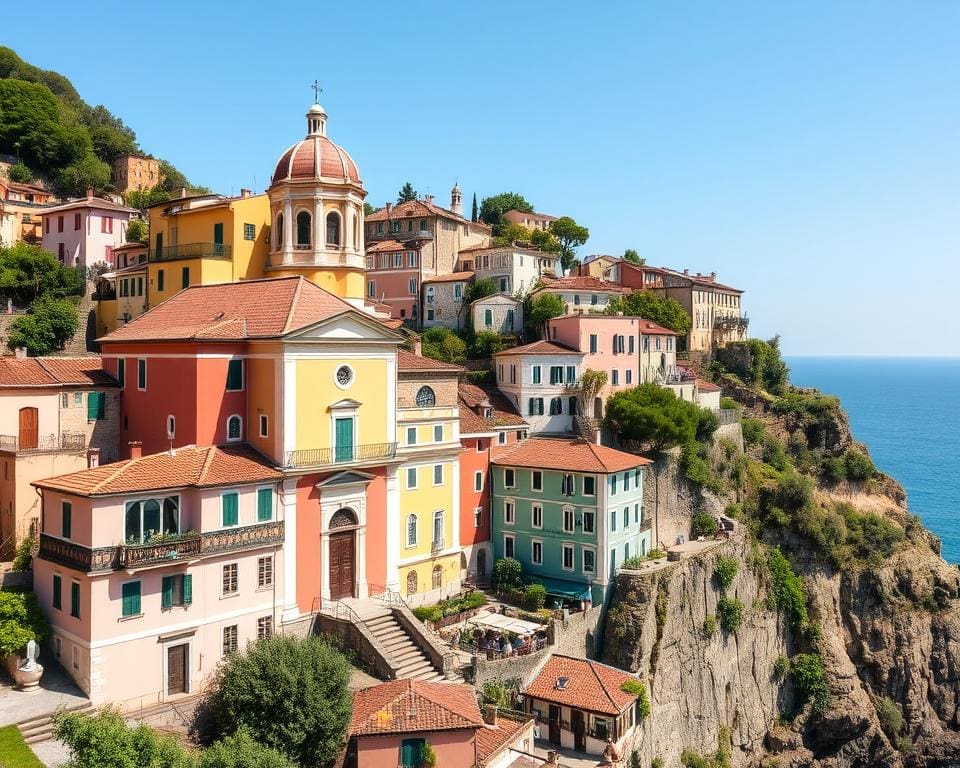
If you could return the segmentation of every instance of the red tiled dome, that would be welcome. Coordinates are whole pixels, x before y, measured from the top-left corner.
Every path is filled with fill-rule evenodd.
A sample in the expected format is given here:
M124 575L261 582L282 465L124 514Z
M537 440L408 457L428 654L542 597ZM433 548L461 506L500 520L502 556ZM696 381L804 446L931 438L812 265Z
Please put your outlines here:
M345 150L324 136L309 136L291 147L281 156L276 165L272 178L272 184L290 180L325 178L361 183L359 172L355 163Z

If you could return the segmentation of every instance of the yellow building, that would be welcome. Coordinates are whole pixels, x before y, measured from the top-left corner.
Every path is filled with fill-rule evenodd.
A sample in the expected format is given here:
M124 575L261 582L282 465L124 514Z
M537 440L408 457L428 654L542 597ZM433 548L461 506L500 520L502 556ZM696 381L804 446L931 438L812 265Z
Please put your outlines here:
M414 605L433 603L459 592L461 584L459 518L459 457L461 450L459 439L458 378L462 368L400 351L398 355L397 400L397 457L403 462L398 469L399 501L396 521L388 525L388 531L399 532L398 542L388 542L388 575L396 573L400 592L408 603Z

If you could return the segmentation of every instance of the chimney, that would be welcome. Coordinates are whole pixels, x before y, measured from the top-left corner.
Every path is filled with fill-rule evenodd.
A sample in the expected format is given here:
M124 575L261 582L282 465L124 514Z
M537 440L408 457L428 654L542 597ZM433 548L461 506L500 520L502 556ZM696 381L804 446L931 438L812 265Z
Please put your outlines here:
M27 347L17 347L15 350L15 355L16 359L21 360L27 359Z
M432 194L428 194L424 196L424 201L428 204L432 204L434 199L434 197Z
M100 460L100 449L96 448L90 448L87 453L87 458L88 468L94 468L99 466Z
M186 198L187 196L187 189L185 186L180 188L180 197L182 198Z
M251 196L253 191L247 188L241 188L240 193L240 197L243 198L247 198Z
M141 458L142 454L142 442L138 441L131 441L128 443L130 454L130 459L137 459Z
M714 271L710 273L710 277L713 282L714 280L715 282L717 273Z
M489 704L485 706L484 715L484 719L485 723L491 726L496 727L498 723L498 707L495 705Z
M392 208L392 204L388 201L385 206L386 213L388 218L390 217L391 212Z
M88 200L92 200L94 195L94 191L92 187L88 187L86 190L86 196Z
M685 276L689 276L689 269L685 269L684 268L683 273Z

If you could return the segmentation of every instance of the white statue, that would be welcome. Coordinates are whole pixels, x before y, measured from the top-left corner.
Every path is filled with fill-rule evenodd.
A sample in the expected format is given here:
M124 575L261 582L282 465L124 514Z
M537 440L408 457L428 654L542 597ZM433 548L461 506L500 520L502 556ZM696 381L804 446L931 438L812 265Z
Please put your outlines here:
M28 672L35 671L39 666L37 662L38 649L38 645L34 639L28 641L26 648L26 657L20 667L21 670Z

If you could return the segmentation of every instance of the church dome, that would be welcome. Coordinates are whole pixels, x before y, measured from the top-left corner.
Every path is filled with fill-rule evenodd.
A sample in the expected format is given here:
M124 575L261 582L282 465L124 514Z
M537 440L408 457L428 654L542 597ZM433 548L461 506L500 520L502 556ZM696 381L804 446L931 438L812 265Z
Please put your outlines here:
M336 181L361 184L360 174L354 161L346 151L326 136L326 113L319 104L314 104L307 113L308 132L306 137L286 150L278 160L271 181L272 185L293 180L315 180Z

